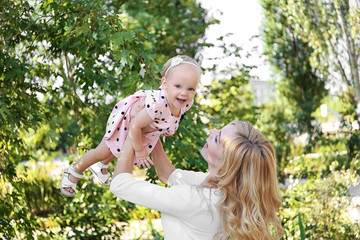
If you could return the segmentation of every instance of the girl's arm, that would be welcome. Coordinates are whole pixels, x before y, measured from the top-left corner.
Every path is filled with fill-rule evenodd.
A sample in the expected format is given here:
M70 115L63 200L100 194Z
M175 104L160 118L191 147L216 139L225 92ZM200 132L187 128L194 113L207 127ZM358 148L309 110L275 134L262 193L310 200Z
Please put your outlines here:
M129 135L131 142L132 146L135 151L136 158L140 161L140 165L145 166L149 168L150 167L149 163L153 164L146 149L143 147L142 140L142 128L143 128L153 122L153 118L152 120L144 107L143 109L138 112L135 117L131 120L130 125Z
M153 159L155 169L157 173L159 179L162 183L167 184L168 179L171 174L175 169L175 168L169 160L165 152L164 151L161 141L159 139L151 154Z

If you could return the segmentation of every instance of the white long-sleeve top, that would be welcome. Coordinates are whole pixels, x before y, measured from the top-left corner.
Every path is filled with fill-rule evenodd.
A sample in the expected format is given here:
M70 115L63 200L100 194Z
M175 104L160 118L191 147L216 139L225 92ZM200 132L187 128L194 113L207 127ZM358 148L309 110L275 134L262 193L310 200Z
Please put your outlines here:
M171 188L164 187L141 180L137 180L129 173L123 173L116 176L112 181L110 187L110 191L117 196L127 201L153 209L160 211L165 240L211 240L220 229L221 223L217 206L221 196L221 191L217 189L200 188L199 185L206 177L206 173L175 169L167 181Z

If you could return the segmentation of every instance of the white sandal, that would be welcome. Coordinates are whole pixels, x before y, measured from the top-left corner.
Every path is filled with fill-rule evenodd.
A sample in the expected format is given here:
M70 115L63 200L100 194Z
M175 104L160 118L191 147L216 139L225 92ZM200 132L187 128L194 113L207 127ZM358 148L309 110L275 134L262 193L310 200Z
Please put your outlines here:
M104 169L108 169L109 165L110 164L105 164L101 162L97 162L89 167L90 170L101 184L105 186L109 186L110 185L110 181L108 181L111 176L109 172L108 172L105 174L103 174L101 170ZM106 181L107 181L109 182L107 184Z
M68 197L74 197L74 196L76 192L76 187L77 183L75 183L69 180L69 175L71 175L79 179L83 177L85 175L77 173L74 168L73 166L75 165L70 165L70 166L64 169L62 179L60 185L60 189L63 194ZM69 187L73 189L73 193L69 192L64 188L68 188Z

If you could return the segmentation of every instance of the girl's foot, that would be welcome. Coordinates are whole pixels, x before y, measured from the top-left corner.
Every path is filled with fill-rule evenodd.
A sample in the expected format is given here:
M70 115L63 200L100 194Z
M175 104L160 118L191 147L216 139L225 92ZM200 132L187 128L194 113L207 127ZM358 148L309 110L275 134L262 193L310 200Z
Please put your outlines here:
M105 186L109 186L110 184L109 177L110 179L110 174L108 171L109 164L105 164L101 162L97 162L89 167L90 170L101 184Z
M83 177L83 174L79 174L74 168L74 164L68 167L69 168L64 169L60 187L61 192L66 196L69 197L73 197L75 194L76 185L79 179Z

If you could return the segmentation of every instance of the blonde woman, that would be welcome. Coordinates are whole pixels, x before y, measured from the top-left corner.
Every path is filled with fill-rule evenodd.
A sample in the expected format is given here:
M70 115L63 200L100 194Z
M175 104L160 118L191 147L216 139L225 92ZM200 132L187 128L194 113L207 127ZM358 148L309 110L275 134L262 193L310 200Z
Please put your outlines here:
M111 192L122 199L150 208L161 211L164 234L165 239L174 240L180 240L239 239L279 239L283 231L277 212L281 204L281 198L278 187L276 168L275 152L270 142L263 136L249 122L235 121L218 130L211 130L204 146L201 150L201 154L208 164L208 173L197 172L175 169L165 153L159 140L152 153L153 162L160 181L171 186L169 188L134 179L132 175L133 161L133 152L129 138L125 143L126 150L119 157L124 159L117 162L110 188Z

